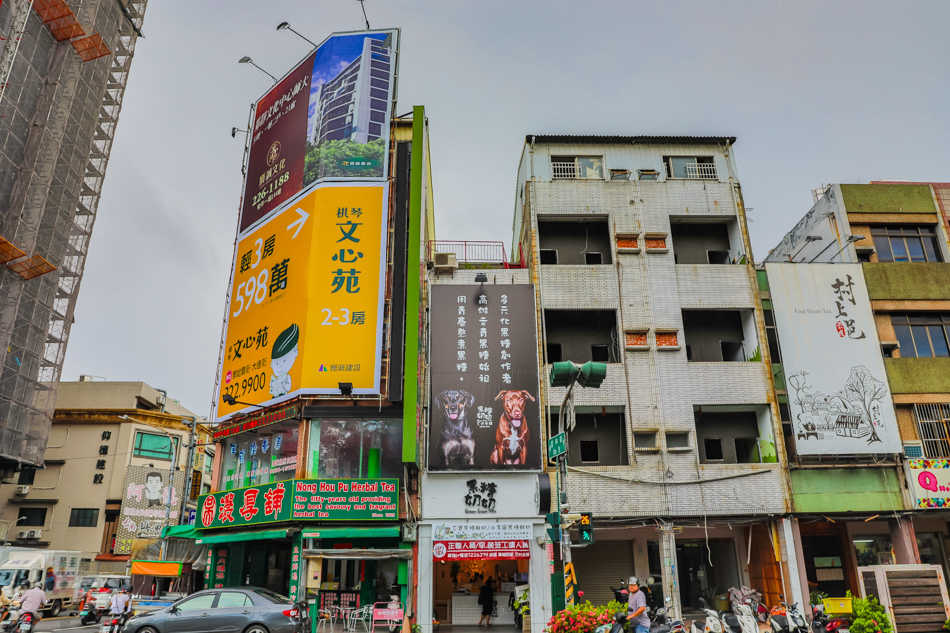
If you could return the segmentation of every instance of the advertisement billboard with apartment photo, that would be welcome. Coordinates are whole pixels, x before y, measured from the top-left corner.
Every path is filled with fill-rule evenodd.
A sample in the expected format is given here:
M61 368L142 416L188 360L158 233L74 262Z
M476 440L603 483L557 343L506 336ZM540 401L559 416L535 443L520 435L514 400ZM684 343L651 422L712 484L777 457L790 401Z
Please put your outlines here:
M430 471L482 470L486 471L539 470L541 466L541 443L535 297L533 285L435 285L431 291L431 390L428 465Z
M387 176L391 109L394 101L399 30L391 30L332 34L257 102L251 124L251 139L239 231L244 233L281 206L317 182L328 180L384 180Z
M799 455L846 454L893 454L902 450L898 426L862 268L859 264L765 264L780 347L795 446Z

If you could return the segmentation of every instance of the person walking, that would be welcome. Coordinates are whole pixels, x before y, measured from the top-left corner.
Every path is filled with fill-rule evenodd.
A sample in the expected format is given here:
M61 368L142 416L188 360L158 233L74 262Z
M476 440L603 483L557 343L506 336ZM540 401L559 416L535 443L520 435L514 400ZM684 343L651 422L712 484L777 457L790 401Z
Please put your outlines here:
M628 621L634 625L634 633L649 633L650 627L650 620L646 612L647 607L645 594L639 589L639 579L635 576L631 576L628 581L628 588L629 592L628 603Z
M478 602L482 607L482 614L477 625L481 626L483 620L486 620L486 626L491 627L490 621L494 608L493 585L493 580L490 576L481 588L479 594Z

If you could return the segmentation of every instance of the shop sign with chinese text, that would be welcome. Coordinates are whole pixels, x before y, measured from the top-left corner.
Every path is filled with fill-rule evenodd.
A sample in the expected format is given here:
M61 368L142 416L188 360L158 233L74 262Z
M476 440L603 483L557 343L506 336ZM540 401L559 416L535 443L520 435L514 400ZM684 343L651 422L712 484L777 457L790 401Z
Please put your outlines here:
M199 513L196 525L198 529L248 526L290 520L339 521L398 521L398 479L351 479L339 480L317 479L292 479L238 490L219 492L203 496L198 500Z
M306 394L339 394L340 382L352 383L354 394L379 394L380 385L379 361L382 350L382 315L385 291L389 185L344 185L323 184L239 240L235 256L218 393L252 405L269 406ZM246 404L229 405L219 398L216 421L223 422L235 413L255 410Z
M513 522L509 521L491 522L472 521L456 523L438 523L433 526L433 558L438 561L481 560L489 559L500 560L526 559L530 557L529 545L532 538L532 524L527 522Z
M950 508L950 460L944 459L911 459L906 461L908 480L916 500L916 508Z

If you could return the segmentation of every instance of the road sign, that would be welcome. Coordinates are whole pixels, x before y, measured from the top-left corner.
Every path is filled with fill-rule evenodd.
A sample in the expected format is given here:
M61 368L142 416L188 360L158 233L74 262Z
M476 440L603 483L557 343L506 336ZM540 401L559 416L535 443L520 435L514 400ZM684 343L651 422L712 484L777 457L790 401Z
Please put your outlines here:
M566 437L565 433L560 433L548 439L548 455L549 459L555 459L565 454L567 449L566 442Z
M574 567L572 562L568 562L564 564L565 601L565 606L570 607L574 605L575 599L575 591L577 583Z

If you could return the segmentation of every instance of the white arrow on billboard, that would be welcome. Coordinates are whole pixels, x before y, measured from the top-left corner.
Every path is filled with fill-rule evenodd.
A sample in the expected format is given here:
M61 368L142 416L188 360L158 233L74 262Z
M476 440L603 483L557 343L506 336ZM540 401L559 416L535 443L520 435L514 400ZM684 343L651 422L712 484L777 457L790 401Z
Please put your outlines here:
M291 230L295 225L297 228L293 235L291 239L296 238L300 231L303 227L309 217L309 213L306 212L299 208L295 210L300 216L290 224L287 226L287 230Z

